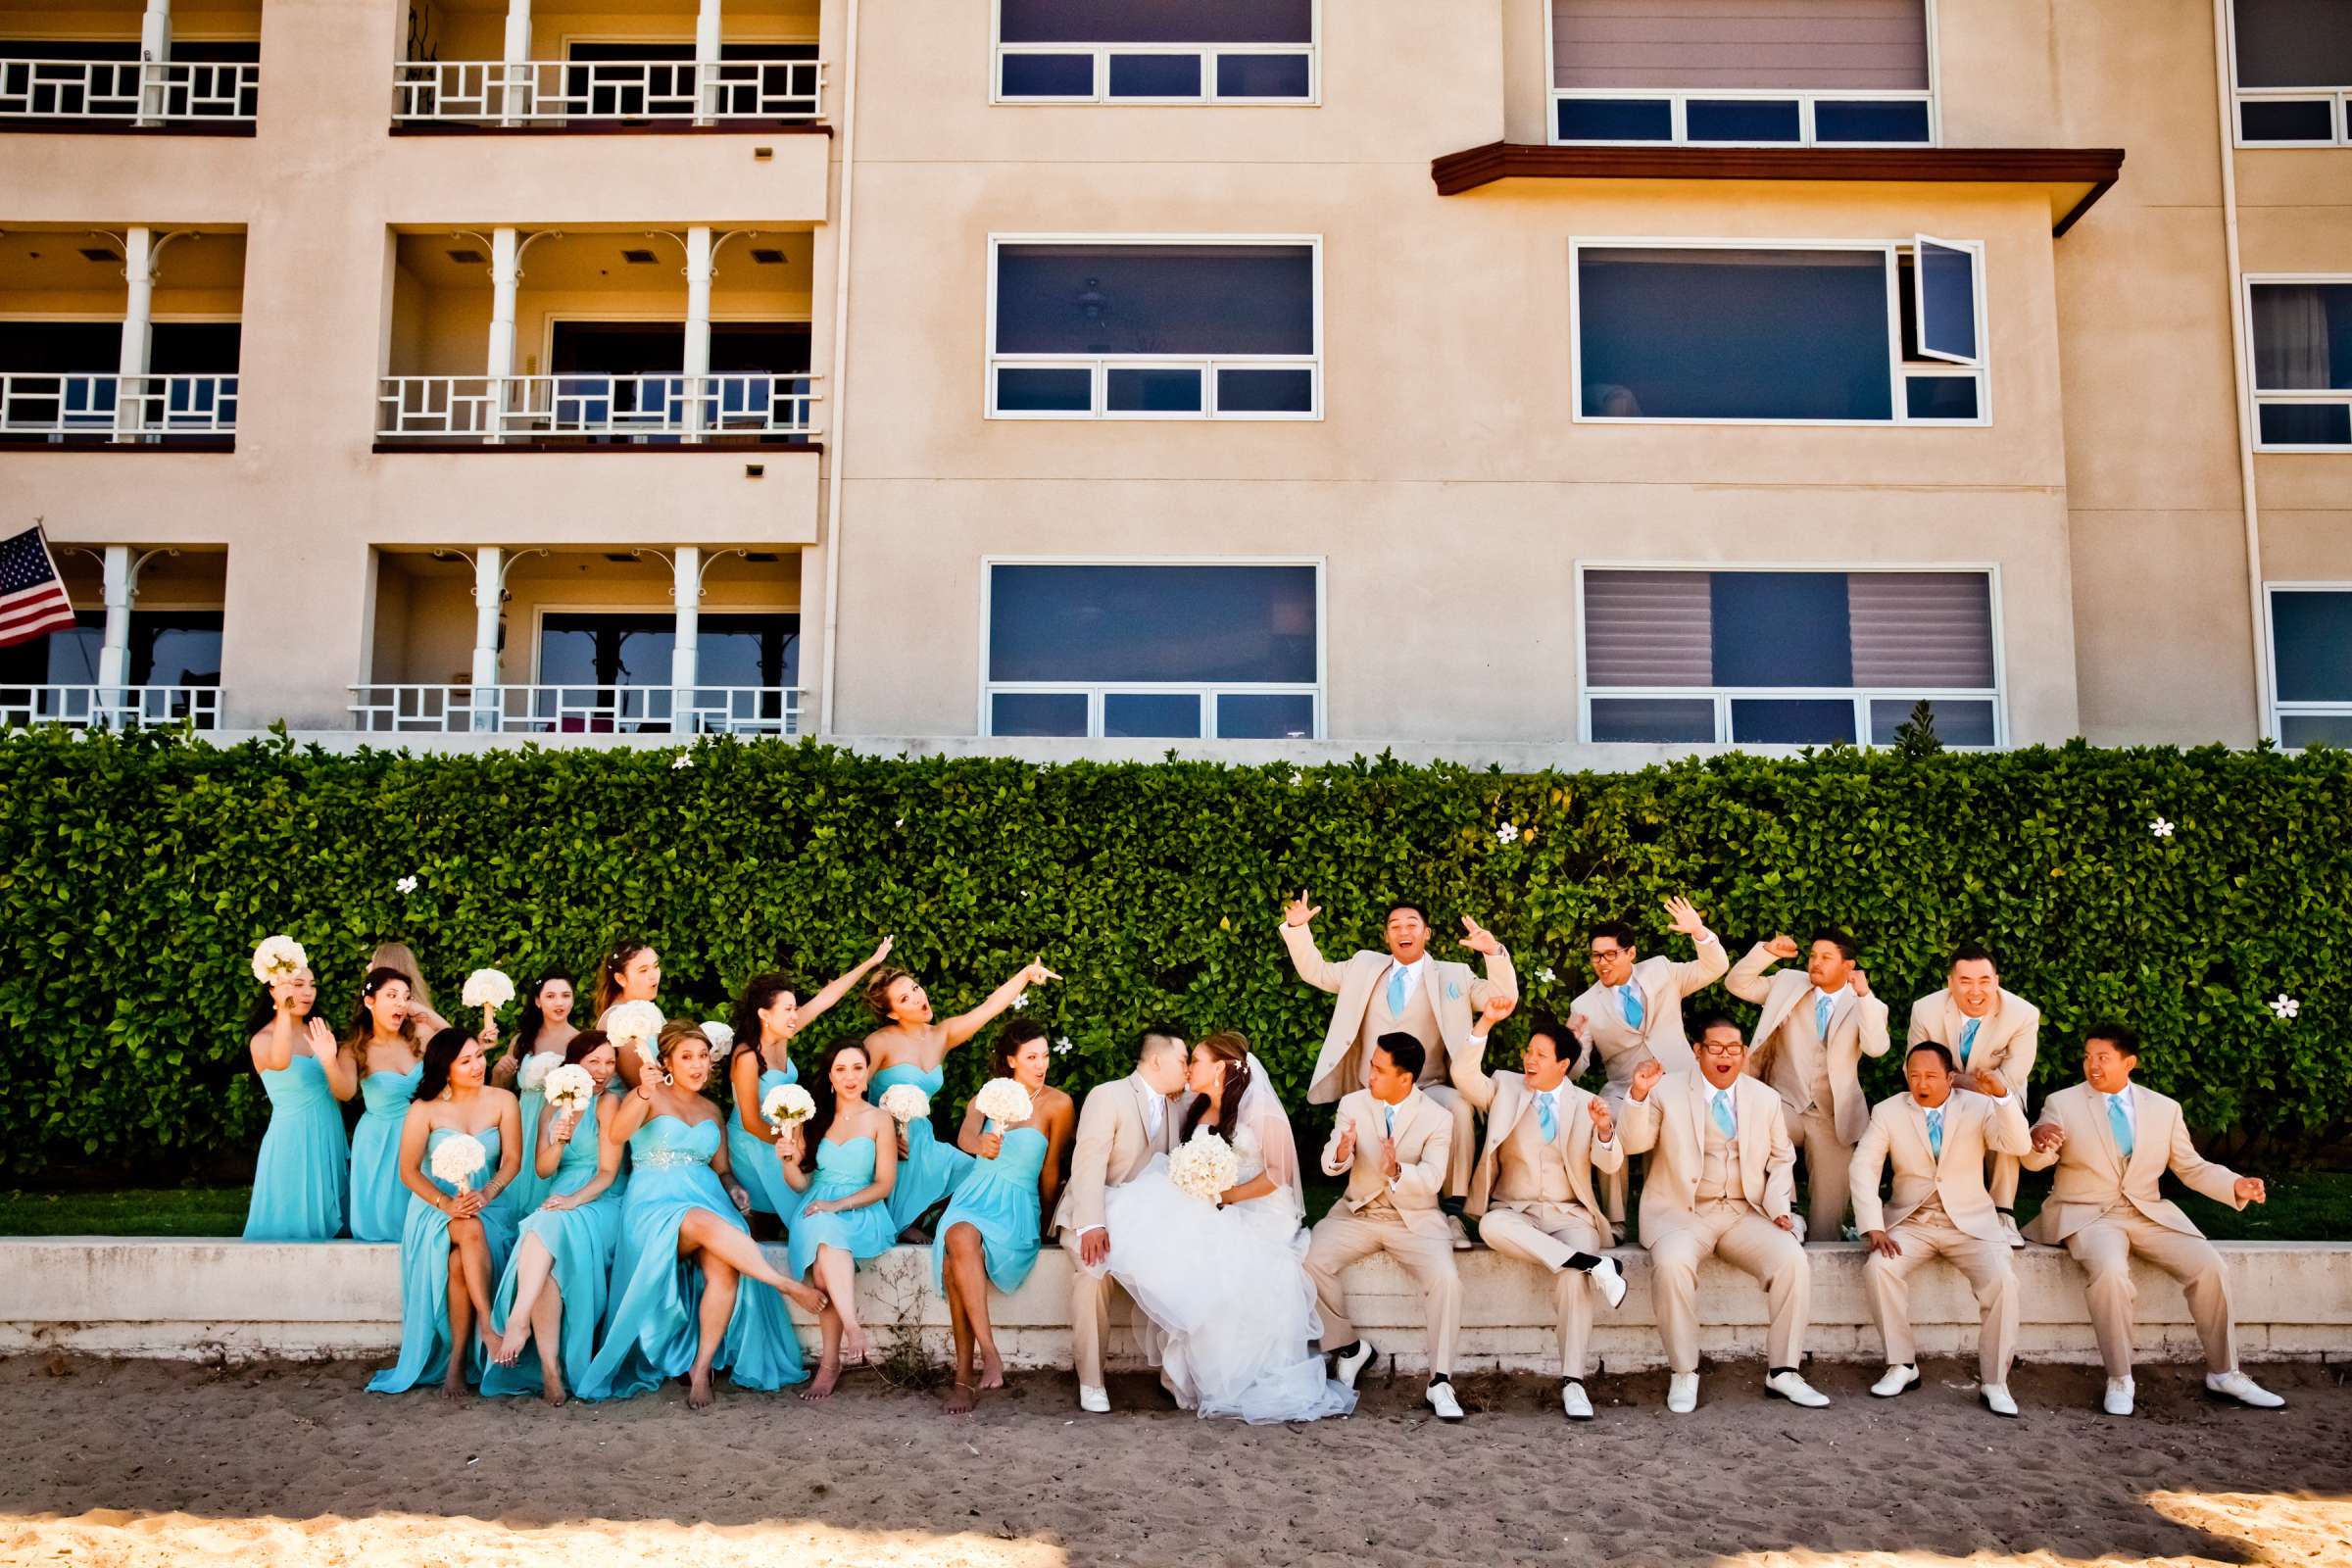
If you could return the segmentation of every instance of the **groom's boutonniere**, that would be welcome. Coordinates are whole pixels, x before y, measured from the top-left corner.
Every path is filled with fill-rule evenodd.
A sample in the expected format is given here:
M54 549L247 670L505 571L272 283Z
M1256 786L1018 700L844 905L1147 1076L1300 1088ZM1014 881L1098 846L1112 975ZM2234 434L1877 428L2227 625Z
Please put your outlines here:
M1447 989L1447 1000L1459 1000L1462 996L1462 988L1458 982L1448 982Z

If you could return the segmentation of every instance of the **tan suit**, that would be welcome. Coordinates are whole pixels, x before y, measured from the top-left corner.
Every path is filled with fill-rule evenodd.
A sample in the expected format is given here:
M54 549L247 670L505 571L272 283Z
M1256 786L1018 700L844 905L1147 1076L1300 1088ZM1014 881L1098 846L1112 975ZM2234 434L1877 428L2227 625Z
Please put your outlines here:
M1433 1373L1450 1374L1460 1313L1461 1290L1449 1230L1437 1202L1449 1166L1453 1117L1418 1088L1391 1108L1363 1089L1342 1098L1320 1163L1325 1175L1348 1177L1345 1196L1313 1229L1304 1267L1316 1290L1327 1349L1353 1344L1357 1335L1348 1315L1341 1276L1349 1265L1378 1251L1388 1251L1417 1281L1424 1293L1429 1363ZM1393 1182L1382 1171L1381 1149L1392 1114L1399 1174ZM1355 1132L1350 1161L1343 1165L1336 1157L1344 1131Z
M1836 996L1826 1035L1815 1029L1815 987L1801 967L1767 974L1777 959L1761 943L1730 970L1725 985L1737 997L1762 1006L1745 1071L1772 1085L1787 1105L1789 1137L1805 1154L1809 1241L1838 1241L1850 1194L1849 1160L1870 1117L1858 1079L1859 1058L1882 1055L1889 1049L1886 1003L1843 990Z
M1070 1312L1074 1363L1082 1386L1103 1387L1102 1347L1110 1292L1117 1287L1107 1274L1077 1265L1077 1240L1088 1230L1102 1227L1105 1190L1134 1180L1155 1154L1172 1152L1190 1096L1161 1097L1139 1074L1094 1089L1085 1100L1076 1128L1069 1179L1055 1211L1054 1227L1072 1255ZM1139 1313L1138 1331L1149 1351L1155 1343ZM1152 1102L1160 1111L1156 1131L1150 1125Z
M2177 1102L2133 1083L2127 1090L2135 1121L2132 1154L2125 1160L2112 1132L2104 1096L2085 1083L2058 1091L2045 1100L2037 1124L2060 1127L2067 1139L2058 1152L2031 1152L2022 1160L2027 1169L2056 1168L2052 1191L2025 1235L2029 1241L2064 1246L2084 1269L2092 1324L2109 1378L2123 1378L2131 1373L2132 1345L2131 1256L2136 1252L2181 1283L2212 1373L2236 1370L2233 1325L2223 1259L2182 1211L2159 1193L2160 1178L2168 1168L2191 1190L2233 1208L2244 1207L2234 1192L2237 1173L2202 1158L2193 1148Z
M1802 1241L1774 1222L1792 1213L1794 1156L1780 1097L1759 1081L1741 1076L1731 1087L1736 1135L1726 1140L1710 1113L1713 1089L1700 1074L1670 1074L1652 1087L1646 1100L1628 1100L1621 1135L1627 1153L1651 1152L1640 1208L1642 1241L1653 1259L1653 1302L1671 1370L1690 1373L1697 1369L1696 1269L1705 1256L1716 1254L1762 1282L1769 1298L1768 1363L1771 1368L1795 1368L1801 1360L1809 1317L1810 1268Z
M1993 1010L1981 1021L1965 1061L1961 1056L1961 1040L1970 1021L1944 990L1917 1000L1910 1010L1907 1046L1932 1041L1946 1046L1959 1068L1999 1075L2013 1099L2027 1095L2036 1053L2041 1014L2035 1005L2003 989L1998 992ZM2002 1152L1991 1155L1990 1197L1997 1209L2014 1209L2021 1166L2018 1158Z
M1987 1152L2017 1156L2032 1149L2020 1094L2011 1093L1997 1100L1954 1089L1943 1103L1940 1157L1931 1140L1927 1110L1905 1092L1876 1105L1851 1165L1852 1197L1858 1229L1885 1232L1901 1252L1893 1258L1873 1251L1866 1261L1866 1286L1890 1367L1916 1363L1916 1344L1908 1311L1909 1276L1928 1259L1940 1256L1955 1264L1968 1279L1980 1306L1980 1378L1984 1385L2004 1385L2018 1338L2018 1296L2009 1241L1984 1180ZM1892 1160L1892 1200L1883 1205L1879 1190L1882 1169Z
M1643 1061L1655 1059L1669 1073L1696 1072L1697 1064L1685 1031L1682 1001L1725 975L1730 960L1719 938L1696 942L1694 960L1682 963L1660 956L1642 959L1634 966L1631 982L1642 1000L1643 1022L1638 1029L1628 1022L1621 992L1596 982L1574 1001L1570 1012L1589 1021L1588 1043L1605 1069L1608 1080L1601 1093L1620 1116L1634 1073ZM1620 1228L1626 1216L1627 1171L1622 1166L1606 1175L1601 1187L1608 1220Z

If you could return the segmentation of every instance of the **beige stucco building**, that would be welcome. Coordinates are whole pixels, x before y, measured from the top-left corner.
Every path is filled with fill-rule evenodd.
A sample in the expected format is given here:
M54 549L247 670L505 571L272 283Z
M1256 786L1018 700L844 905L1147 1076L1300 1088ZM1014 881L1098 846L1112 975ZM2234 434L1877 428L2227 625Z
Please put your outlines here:
M0 719L163 717L456 744L731 730L1044 755L1313 755L1355 748L1607 765L1716 746L1886 741L1922 699L1953 744L2352 740L2352 0L0 0L0 536L41 523L85 626L0 652Z

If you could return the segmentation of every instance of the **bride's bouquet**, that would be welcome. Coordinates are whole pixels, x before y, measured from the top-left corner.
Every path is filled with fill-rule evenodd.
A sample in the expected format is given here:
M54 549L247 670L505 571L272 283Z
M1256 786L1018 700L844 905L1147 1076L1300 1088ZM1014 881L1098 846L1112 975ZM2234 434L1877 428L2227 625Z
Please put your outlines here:
M514 1000L515 989L513 980L503 972L493 968L482 968L469 973L463 985L461 999L463 1005L493 1010L505 1006Z
M1240 1158L1224 1138L1212 1132L1200 1131L1170 1156L1169 1177L1176 1190L1200 1200L1215 1204L1239 1180Z
M553 1067L545 1073L542 1086L546 1110L556 1114L584 1115L596 1093L593 1078L586 1068L575 1062ZM523 1072L526 1076L530 1066L526 1062Z
M902 1128L917 1120L929 1118L930 1104L927 1094L911 1083L901 1083L885 1091L878 1102L879 1107L892 1117Z
M815 1107L813 1098L807 1089L796 1083L778 1085L762 1099L760 1108L761 1116L777 1129L795 1126L812 1117Z
M290 978L308 964L307 953L301 945L289 936L278 934L268 937L257 948L252 958L252 970L257 980L266 985Z
M1016 1080L1009 1078L994 1078L980 1089L972 1103L1000 1131L1028 1120L1035 1111L1030 1095Z
M486 1147L472 1135L460 1134L442 1141L433 1147L428 1162L431 1176L452 1186L462 1195L469 1191L473 1178L479 1175L488 1164Z
M536 1091L542 1091L559 1060L554 1054L535 1052L522 1061L517 1071L516 1084L518 1092L526 1094Z

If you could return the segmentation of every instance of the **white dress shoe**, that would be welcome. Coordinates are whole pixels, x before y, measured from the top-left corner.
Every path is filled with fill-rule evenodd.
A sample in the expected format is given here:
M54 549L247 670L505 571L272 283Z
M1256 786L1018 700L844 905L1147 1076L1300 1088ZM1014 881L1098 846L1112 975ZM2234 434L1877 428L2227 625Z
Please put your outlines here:
M2013 1212L2000 1210L1998 1216L2007 1245L2013 1249L2023 1249L2026 1245Z
M2004 1385L1983 1385L1980 1390L1981 1399L1992 1413L2002 1417L2015 1418L2019 1416L2019 1407Z
M1764 1384L1767 1392L1800 1406L1811 1408L1825 1407L1832 1401L1814 1390L1793 1370L1785 1370L1769 1377Z
M1457 1251L1465 1251L1471 1250L1472 1244L1461 1217L1455 1214L1446 1215L1452 1249Z
M1376 1359L1378 1353L1369 1342L1358 1339L1354 1351L1335 1357L1334 1373L1336 1380L1351 1391L1355 1388L1358 1377Z
M1628 1288L1621 1268L1614 1259L1603 1257L1598 1264L1587 1271L1589 1276L1597 1286L1607 1306L1615 1310L1627 1296Z
M2255 1408L2279 1408L2286 1402L2283 1398L2262 1388L2239 1370L2221 1374L2209 1374L2205 1379L2207 1391L2232 1398Z
M1684 1414L1692 1412L1696 1406L1700 1376L1695 1372L1677 1372L1670 1375L1666 1405L1670 1412Z
M2111 1416L2132 1416L2134 1408L2134 1388L2132 1379L2128 1376L2123 1378L2111 1378L2107 1381L2103 1397L2103 1410Z
M1869 1390L1872 1395L1883 1397L1894 1397L1920 1382L1920 1375L1915 1365L1889 1364L1885 1373Z
M1589 1398L1580 1382L1567 1381L1562 1384L1561 1401L1564 1414L1568 1419L1582 1421L1593 1420L1594 1413Z
M1079 1391L1079 1406L1085 1413L1100 1414L1109 1413L1111 1408L1105 1388L1081 1385Z
M1425 1399L1441 1421L1459 1422L1466 1419L1449 1382L1431 1382L1425 1391Z

